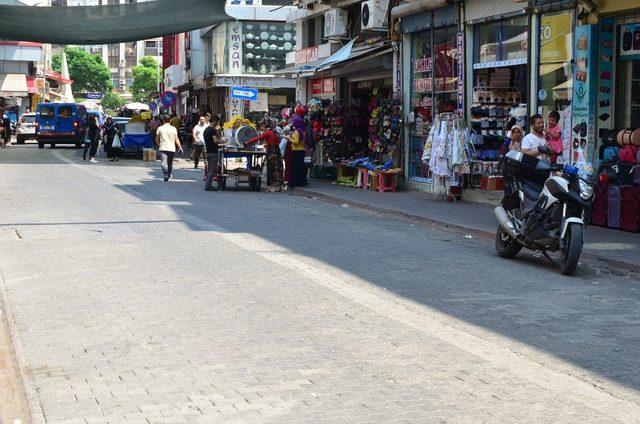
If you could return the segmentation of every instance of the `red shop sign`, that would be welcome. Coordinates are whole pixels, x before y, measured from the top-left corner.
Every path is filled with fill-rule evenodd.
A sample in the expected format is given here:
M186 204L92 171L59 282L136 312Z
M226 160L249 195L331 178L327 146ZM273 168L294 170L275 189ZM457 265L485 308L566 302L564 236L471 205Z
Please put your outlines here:
M330 94L335 93L335 78L317 78L311 80L311 95Z
M322 78L318 78L316 79L312 79L311 82L312 87L311 90L312 95L316 95L324 93L323 92L323 80Z

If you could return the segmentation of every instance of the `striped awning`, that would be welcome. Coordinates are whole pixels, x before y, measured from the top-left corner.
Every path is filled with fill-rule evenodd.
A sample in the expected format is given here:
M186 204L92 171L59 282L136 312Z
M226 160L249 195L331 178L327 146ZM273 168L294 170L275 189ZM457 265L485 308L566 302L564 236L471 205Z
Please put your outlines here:
M0 97L28 97L28 88L27 84L26 75L22 74L0 74Z
M40 42L56 44L74 44L78 45L107 44L147 39L167 35L185 32L221 23L232 19L225 13L225 0L157 0L147 2L97 6L31 7L24 6L0 5L0 39Z

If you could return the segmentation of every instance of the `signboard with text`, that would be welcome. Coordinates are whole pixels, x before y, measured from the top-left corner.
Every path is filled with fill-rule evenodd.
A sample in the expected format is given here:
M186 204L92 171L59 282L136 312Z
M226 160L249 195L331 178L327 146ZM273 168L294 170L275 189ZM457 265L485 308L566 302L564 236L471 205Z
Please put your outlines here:
M592 161L595 138L596 90L597 38L596 25L583 25L576 27L575 38L575 59L576 65L573 83L572 114L572 152L571 163Z
M555 15L542 14L540 28L540 63L564 62L571 59L571 40L573 20L571 13L563 13Z
M230 74L242 74L243 68L242 24L239 20L228 24L228 31L229 55L229 61L228 66Z
M232 99L243 100L254 101L258 100L258 90L254 88L242 87L231 87L231 92L230 96Z
M314 95L331 94L335 93L335 78L316 78L311 80L311 94Z
M295 56L295 66L306 64L318 60L319 56L319 50L318 46L311 47L296 51Z

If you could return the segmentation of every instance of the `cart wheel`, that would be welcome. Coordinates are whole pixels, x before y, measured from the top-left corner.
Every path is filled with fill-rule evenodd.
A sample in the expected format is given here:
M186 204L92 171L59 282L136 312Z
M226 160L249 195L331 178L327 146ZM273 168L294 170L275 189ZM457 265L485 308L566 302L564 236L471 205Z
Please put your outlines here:
M226 177L219 176L218 179L218 186L219 190L225 190L226 188Z

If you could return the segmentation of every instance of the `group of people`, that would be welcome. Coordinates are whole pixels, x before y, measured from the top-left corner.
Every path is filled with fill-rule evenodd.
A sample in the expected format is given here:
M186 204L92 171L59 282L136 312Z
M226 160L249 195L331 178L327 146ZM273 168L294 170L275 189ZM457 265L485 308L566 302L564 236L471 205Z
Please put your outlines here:
M563 154L562 129L559 124L560 116L558 112L554 111L549 113L546 127L543 116L539 114L532 115L529 120L530 133L525 136L522 126L516 125L512 125L510 132L510 136L502 147L503 154L509 151L519 151L525 154L536 157L542 157L546 156L538 150L540 146L547 146L551 153L549 158L553 163L557 163L557 158Z
M89 163L94 164L98 162L96 157L99 150L101 141L105 152L108 158L112 161L118 161L122 151L122 133L118 124L114 122L110 116L106 118L104 125L101 125L97 116L92 116L88 118L87 127L87 136L85 140L83 155L83 160L87 160L87 153L89 157Z

